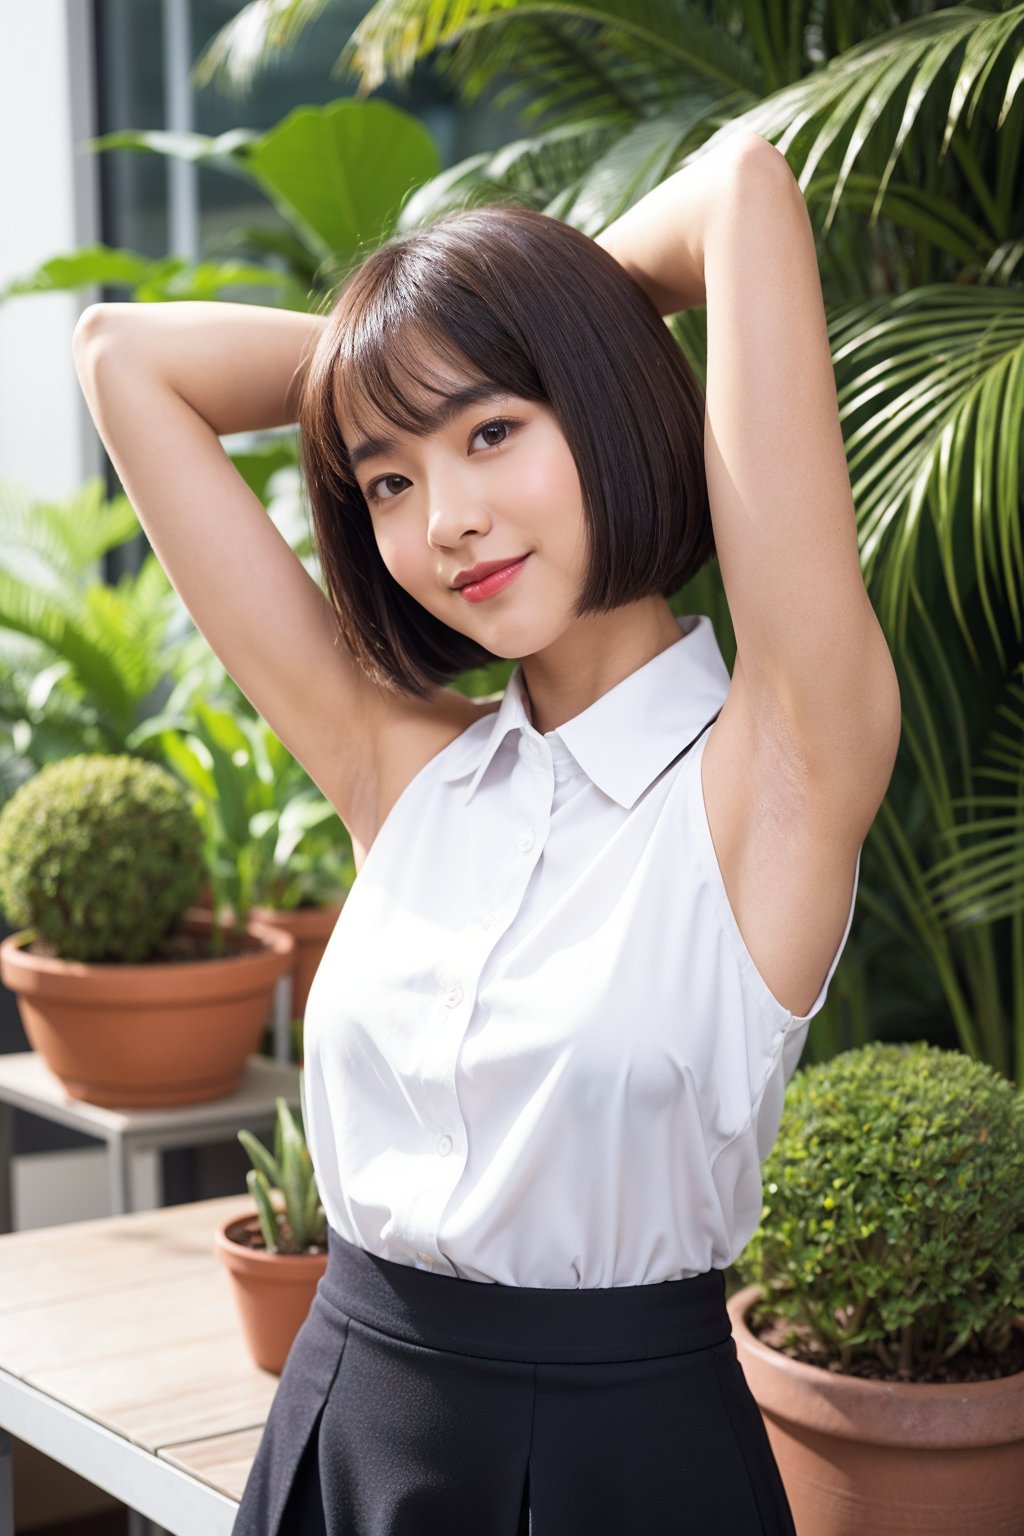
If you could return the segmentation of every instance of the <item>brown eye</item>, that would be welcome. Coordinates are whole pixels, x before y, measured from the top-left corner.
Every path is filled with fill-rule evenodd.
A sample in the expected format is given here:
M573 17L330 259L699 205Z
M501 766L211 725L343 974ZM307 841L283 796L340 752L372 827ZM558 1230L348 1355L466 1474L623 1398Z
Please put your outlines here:
M394 474L381 477L370 484L367 488L366 497L367 501L376 501L392 499L398 492L381 497L378 488L392 481L400 481L406 478L398 474Z
M485 433L496 432L507 433L511 423L500 420L488 423L478 429L474 436L478 436ZM501 442L507 439L503 436L496 441L492 439L488 442L488 446L498 446Z

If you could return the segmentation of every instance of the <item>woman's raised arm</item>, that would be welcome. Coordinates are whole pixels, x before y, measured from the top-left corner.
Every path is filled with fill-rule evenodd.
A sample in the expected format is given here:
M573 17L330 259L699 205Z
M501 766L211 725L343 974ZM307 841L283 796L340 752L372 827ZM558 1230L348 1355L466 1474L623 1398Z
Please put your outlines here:
M325 317L281 309L231 303L185 301L159 304L103 303L86 308L74 331L73 348L81 384L92 408L99 371L116 350L121 367L146 367L168 384L219 435L284 426L295 422L301 365L312 351L326 323Z
M889 784L898 743L901 713L896 671L864 585L813 232L801 189L782 154L757 135L744 128L729 135L645 196L601 236L599 242L636 278L664 315L693 302L707 306L707 370L705 412L705 469L717 554L737 642L736 669L764 740L779 741L779 753L796 762L794 771L814 782L832 825L844 825L850 847L859 848Z
M95 423L153 549L195 622L251 703L335 807L358 851L375 836L379 737L401 706L371 683L343 643L328 601L236 469L218 437L242 430L270 428L294 422L302 371L326 320L305 314L239 304L185 302L161 304L101 304L87 309L73 332L75 367Z

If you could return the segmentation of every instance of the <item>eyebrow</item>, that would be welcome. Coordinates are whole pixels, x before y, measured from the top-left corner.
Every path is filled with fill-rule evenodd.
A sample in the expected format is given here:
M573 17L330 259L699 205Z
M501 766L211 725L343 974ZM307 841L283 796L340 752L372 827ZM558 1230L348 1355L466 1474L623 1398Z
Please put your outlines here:
M448 425L468 406L487 400L500 401L513 398L506 392L499 390L490 381L480 381L468 385L444 399L436 409L427 415L424 427L425 433L429 435ZM351 451L349 457L353 472L367 459L395 452L399 446L398 440L390 437L370 437L356 444Z

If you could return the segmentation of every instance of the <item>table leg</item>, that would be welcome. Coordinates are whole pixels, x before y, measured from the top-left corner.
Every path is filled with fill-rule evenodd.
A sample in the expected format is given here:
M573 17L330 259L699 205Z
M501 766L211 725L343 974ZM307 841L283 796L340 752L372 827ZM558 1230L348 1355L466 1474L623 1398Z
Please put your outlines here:
M121 1135L112 1133L109 1143L109 1167L111 1210L112 1215L126 1214L130 1211L128 1153Z
M128 1530L129 1536L171 1536L165 1529L138 1512L129 1508L127 1512L128 1516ZM4 1536L1 1531L0 1536Z
M14 1536L13 1460L11 1436L0 1427L0 1536Z
M14 1129L14 1108L9 1103L3 1102L0 1106L0 1232L5 1233L13 1231L13 1151Z
M274 1040L274 1058L279 1062L288 1063L292 1060L291 1047L291 1019L293 988L291 973L285 973L276 982L273 995L272 1010L272 1025Z

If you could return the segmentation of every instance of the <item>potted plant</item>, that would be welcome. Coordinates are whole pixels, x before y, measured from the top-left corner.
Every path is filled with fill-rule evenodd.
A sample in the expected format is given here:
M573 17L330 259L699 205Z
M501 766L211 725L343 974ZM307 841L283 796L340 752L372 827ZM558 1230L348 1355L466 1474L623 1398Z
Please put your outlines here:
M213 915L191 907L204 881L203 836L187 788L165 769L126 755L81 754L47 765L18 789L0 810L0 905L11 923L26 926L0 942L0 980L14 992L28 1039L73 1097L106 1106L156 1107L198 1102L227 1095L237 1088L248 1056L260 1043L275 984L292 962L292 937L251 922L235 931L219 928Z
M258 1365L279 1375L298 1330L307 1316L328 1261L326 1217L320 1202L302 1122L282 1097L277 1098L273 1154L247 1129L237 1133L253 1164L245 1179L256 1209L227 1217L216 1230L215 1252L228 1273L247 1348Z
M245 922L250 915L258 922L289 933L293 939L291 1018L300 1029L310 985L355 874L350 840L333 807L316 788L304 770L263 720L197 699L176 708L172 699L164 712L145 721L129 738L133 748L157 749L166 763L195 793L205 837L205 859L211 877L205 897L227 928Z
M799 1071L789 1085L778 1137L762 1169L764 1196L761 1223L735 1267L745 1284L728 1301L739 1362L762 1413L799 1531L810 1536L873 1536L909 1530L952 1536L974 1529L996 1536L1024 1531L1024 1103L1012 1084L987 1064L920 1042L911 1045L874 1043Z

